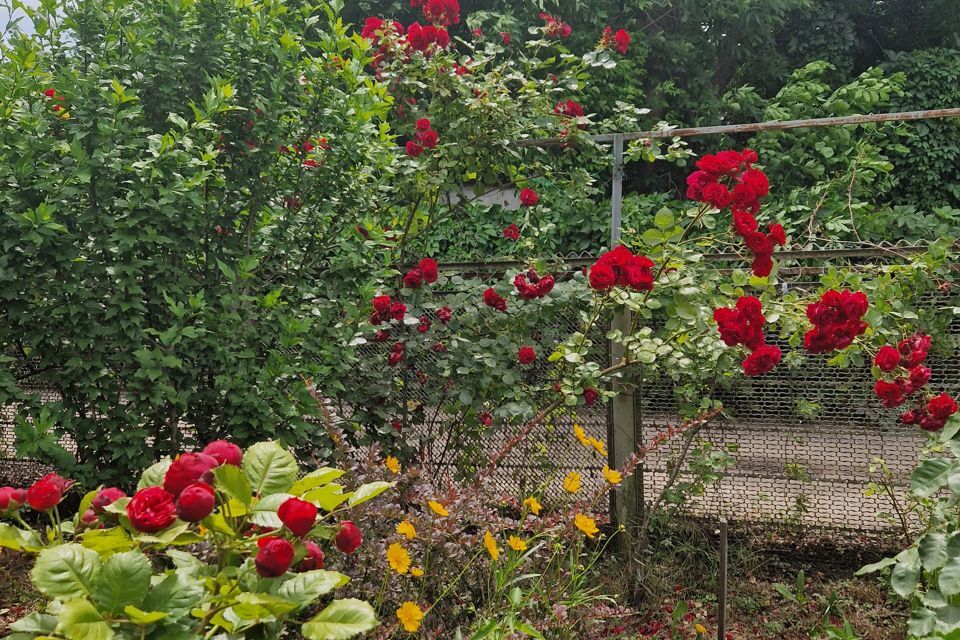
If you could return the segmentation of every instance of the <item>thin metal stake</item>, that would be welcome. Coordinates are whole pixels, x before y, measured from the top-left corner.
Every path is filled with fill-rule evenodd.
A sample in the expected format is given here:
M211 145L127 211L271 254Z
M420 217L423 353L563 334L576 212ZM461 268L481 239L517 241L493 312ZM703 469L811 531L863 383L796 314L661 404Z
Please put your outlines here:
M718 584L718 605L717 628L717 636L718 640L725 640L726 630L726 610L727 588L728 560L728 524L726 518L720 518L720 572Z
M611 203L611 248L619 242L622 223L622 186L624 170L623 162L624 140L623 134L618 133L613 135L613 167Z

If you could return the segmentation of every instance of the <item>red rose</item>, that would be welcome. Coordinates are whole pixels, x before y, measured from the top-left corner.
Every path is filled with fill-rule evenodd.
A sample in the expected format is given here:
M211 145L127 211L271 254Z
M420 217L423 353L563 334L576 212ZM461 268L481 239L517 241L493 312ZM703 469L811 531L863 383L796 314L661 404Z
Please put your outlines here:
M4 515L19 510L22 505L26 503L26 490L6 486L0 488L0 515Z
M424 281L429 284L436 282L438 275L438 265L435 259L429 258L423 258L420 262L418 266Z
M50 478L45 478L38 481L28 488L26 494L26 499L31 508L38 511L47 511L53 508L62 500L63 494L59 484Z
M411 140L406 143L406 151L407 155L413 158L417 158L421 156L423 152L423 147L415 141Z
M452 318L452 310L449 306L444 306L436 311L436 315L439 321L443 324L448 323Z
M520 234L519 227L515 224L511 224L503 229L503 237L510 240L519 240Z
M126 507L126 512L132 526L138 531L145 533L155 533L169 527L176 519L176 508L173 495L161 487L151 486L136 492Z
M479 415L479 419L481 423L485 426L489 426L493 424L493 416L488 412L484 412Z
M535 190L531 188L525 188L520 191L520 200L522 205L526 207L532 207L539 203L539 197Z
M882 371L887 372L893 371L899 364L900 358L900 354L897 349L891 346L885 345L877 352L873 363Z
M742 364L745 375L752 377L762 375L774 369L781 360L782 354L780 349L773 345L762 345L754 351L744 360Z
M324 565L324 556L322 551L318 545L311 541L305 541L306 554L303 559L299 562L296 568L296 572L303 572L322 569Z
M172 462L165 475L163 488L175 497L187 486L196 482L213 483L213 477L212 470L219 466L219 462L211 456L203 453L198 454L187 453L180 456Z
M390 339L390 332L387 330L378 330L375 336L375 342L385 342Z
M104 513L107 506L126 496L125 492L115 487L110 487L100 490L91 502L91 507L95 513L100 514Z
M590 268L589 275L589 281L591 288L601 291L610 289L616 284L616 275L611 266L603 263L596 263Z
M402 321L405 315L407 308L402 302L396 302L391 305L390 310L390 314L391 318L398 321Z
M91 509L87 509L81 516L80 520L82 524L88 527L92 527L96 523L98 522L99 518L96 512Z
M927 410L931 416L938 420L946 421L947 419L958 411L958 405L953 397L946 393L943 393L930 399L927 405Z
M382 316L386 316L390 315L392 302L390 295L381 295L373 298L372 302L375 312Z
M182 490L176 500L177 515L186 522L198 522L208 516L213 510L216 504L215 492L211 486L202 482L195 482Z
M293 545L288 541L282 538L270 536L258 540L258 546L259 550L254 560L257 572L263 577L278 577L284 574L291 566L295 553Z
M507 307L506 300L501 296L491 287L484 291L483 298L484 304L501 312L506 312Z
M55 473L50 473L41 478L41 481L47 481L52 482L63 494L76 482L73 480L65 478Z
M437 131L432 130L417 134L417 139L422 146L427 149L434 149L438 143L439 137Z
M626 55L631 39L629 33L623 29L619 29L614 35L614 39L616 44L616 50L622 55Z
M730 205L732 201L732 195L726 186L713 181L703 189L700 199L704 202L709 204L713 207L719 209L724 209Z
M511 33L504 31L500 33L501 41L504 46L509 46L512 40Z
M745 237L749 234L756 232L759 227L758 221L751 213L743 211L733 213L732 217L733 221L734 232L741 237Z
M419 318L420 321L417 327L418 333L426 333L430 328L432 326L428 315L424 315Z
M773 268L773 261L770 254L756 254L752 263L751 268L755 276L760 277L765 277L769 276Z
M243 453L239 446L226 440L219 440L209 443L201 452L217 460L219 464L229 464L237 467L241 466Z
M914 410L909 410L900 415L900 421L902 424L909 425L917 424L919 422L919 418Z
M887 408L893 408L902 405L906 399L903 387L900 381L894 382L889 382L881 379L876 382L874 390L875 394L881 401L883 406Z
M431 130L431 121L427 118L421 118L416 121L416 128L418 132L425 132Z
M421 273L419 269L415 268L406 273L403 279L403 286L410 289L416 289L420 287L422 282Z
M522 365L527 365L531 364L535 361L536 357L535 351L532 347L528 346L522 346L518 351L518 362Z
M686 179L687 187L686 196L690 199L698 201L702 199L704 190L710 185L716 183L716 178L705 171L699 170L691 173Z
M362 543L362 535L359 529L350 521L342 521L338 532L334 538L334 542L337 549L346 554L352 554Z
M281 504L277 512L278 516L285 526L296 536L302 537L308 533L313 527L315 523L317 515L317 507L311 503L295 497L288 499Z
M769 226L769 230L768 237L775 243L780 246L784 246L786 243L786 236L785 231L782 225L778 223L776 223Z
M910 394L922 388L929 382L931 375L931 369L920 365L919 365L909 370L909 381L908 385Z
M588 388L583 391L583 395L584 401L587 406L593 406L597 399L600 397L598 392L593 388Z
M435 25L444 26L448 26L459 23L460 17L460 8L458 0L427 0L422 9L425 18Z

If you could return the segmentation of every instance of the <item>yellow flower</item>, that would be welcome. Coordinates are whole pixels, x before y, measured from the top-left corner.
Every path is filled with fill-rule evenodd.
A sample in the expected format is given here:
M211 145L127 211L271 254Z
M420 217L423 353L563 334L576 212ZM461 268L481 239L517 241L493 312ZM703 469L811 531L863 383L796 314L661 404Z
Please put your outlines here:
M445 517L449 515L449 512L445 509L443 505L438 502L432 500L428 502L428 505L434 513L442 517Z
M484 535L483 543L486 550L494 561L498 560L500 552L495 540L488 530Z
M598 453L604 457L608 455L607 450L603 442L598 439L594 438L589 438L589 445L593 447Z
M394 474L399 474L401 467L399 461L396 457L388 456L385 460L384 464L386 468Z
M606 464L602 471L604 479L609 483L613 485L619 484L623 480L622 475L619 471L615 470L611 470Z
M573 426L573 431L576 438L583 446L590 446L590 439L581 425L575 423Z
M698 623L696 624L695 624L694 628L697 634L701 635L705 635L708 631L706 627L699 623Z
M386 554L389 564L398 574L405 574L409 570L411 562L409 554L400 543L394 541L388 548Z
M415 539L417 534L415 527L408 520L404 520L397 525L396 529L396 533L404 536L409 539Z
M405 630L411 633L416 632L419 628L424 615L422 610L415 602L405 601L396 611L396 615Z
M595 520L585 515L577 513L574 518L574 525L590 538L594 538L599 531L596 525Z
M578 492L581 487L581 475L574 471L570 471L563 481L563 487L567 492L572 494Z
M523 506L529 508L530 512L535 516L538 516L542 508L542 506L539 502L535 497L532 496L527 498L523 502Z
M514 535L510 535L508 539L508 544L513 550L522 552L527 550L527 544L519 537Z
M419 567L415 567L410 569L410 573L413 577L417 577L418 578L423 576L424 572L423 568Z

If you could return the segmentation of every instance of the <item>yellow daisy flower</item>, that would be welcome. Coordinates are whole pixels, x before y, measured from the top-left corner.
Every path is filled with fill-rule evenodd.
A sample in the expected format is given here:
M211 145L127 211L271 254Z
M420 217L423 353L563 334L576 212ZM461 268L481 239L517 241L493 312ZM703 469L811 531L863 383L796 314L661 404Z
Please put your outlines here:
M576 438L583 446L590 446L590 439L581 425L575 423L573 426L573 431Z
M574 518L574 525L590 538L595 537L599 530L594 519L582 514L577 513Z
M417 534L414 525L407 520L404 520L397 525L396 529L396 533L404 536L408 539L415 539Z
M495 540L488 530L484 535L483 542L485 549L494 561L498 560L500 552Z
M403 574L407 573L410 567L411 562L409 554L400 543L394 542L387 548L386 556L390 567L398 573Z
M542 508L542 506L536 498L532 496L527 498L522 502L523 506L529 509L534 516L538 516Z
M514 535L510 535L508 539L508 544L511 548L516 551L522 552L527 550L527 544L519 537Z
M439 516L444 517L448 516L449 514L448 510L441 504L439 502L430 500L428 503L428 505L433 512Z
M603 442L598 439L594 438L589 438L589 445L593 447L599 454L605 457L608 455L607 450Z
M604 479L611 485L616 485L620 483L623 479L622 475L619 471L615 470L611 470L608 466L605 465L602 471Z
M388 456L385 460L384 464L387 469L394 474L399 474L401 467L399 461L396 457Z
M708 631L706 627L699 623L698 623L696 624L695 624L694 628L697 634L701 635L705 635Z
M424 573L424 572L423 568L419 567L415 567L410 569L410 574L414 577L423 577Z
M415 602L405 601L396 611L396 616L406 631L412 633L416 632L419 628L424 615L423 611Z
M572 494L578 492L581 487L581 475L574 471L570 471L563 481L563 487L567 492Z

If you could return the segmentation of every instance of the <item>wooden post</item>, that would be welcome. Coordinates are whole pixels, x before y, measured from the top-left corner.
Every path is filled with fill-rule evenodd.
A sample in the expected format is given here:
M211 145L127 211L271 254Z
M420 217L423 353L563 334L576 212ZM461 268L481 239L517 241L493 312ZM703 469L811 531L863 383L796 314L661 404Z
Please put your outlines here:
M717 627L717 636L718 640L725 640L726 630L726 611L728 567L728 524L726 518L721 518L719 533L720 537L719 566L720 568L718 580L718 604Z

